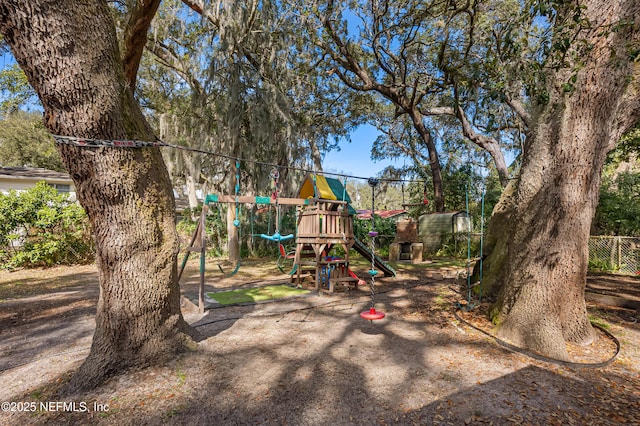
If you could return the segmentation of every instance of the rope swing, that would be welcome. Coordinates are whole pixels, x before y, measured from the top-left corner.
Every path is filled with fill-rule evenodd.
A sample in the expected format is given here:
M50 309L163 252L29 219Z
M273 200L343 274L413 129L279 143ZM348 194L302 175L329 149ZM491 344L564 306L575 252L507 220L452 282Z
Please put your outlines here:
M375 230L375 189L379 182L376 178L369 178L368 183L372 189L371 229L369 235L371 238L371 268L368 272L370 276L371 301L369 310L361 312L360 316L364 319L372 321L375 320L379 320L385 317L385 313L380 311L376 311L375 306L375 277L378 272L375 268L375 238L379 235Z

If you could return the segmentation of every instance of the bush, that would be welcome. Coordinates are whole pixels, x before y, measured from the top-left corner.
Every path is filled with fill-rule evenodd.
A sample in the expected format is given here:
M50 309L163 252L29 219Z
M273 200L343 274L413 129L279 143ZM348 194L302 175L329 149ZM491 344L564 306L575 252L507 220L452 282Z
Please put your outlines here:
M34 187L20 193L12 191L7 195L0 194L0 266L6 269L21 267L46 266L61 264L85 263L94 260L94 246L87 217L83 210L77 203L70 201L67 194L58 194L56 190L45 183L41 182Z
M599 203L593 225L593 234L612 235L636 236L640 235L640 221L637 220L640 215L640 200L638 196L640 193L640 173L634 172L622 172L614 179L607 177L604 178L600 194Z
M380 256L388 254L389 247L395 238L396 230L396 223L394 219L390 218L384 219L378 216L375 216L375 231L379 233L376 239L376 251L379 251ZM369 246L371 238L368 234L371 229L371 220L369 219L365 220L354 218L354 233L356 238L357 238Z
M474 258L479 255L480 237L472 235L469 246L468 234L463 232L453 234L448 234L443 236L441 248L436 253L436 257L449 257L459 259L467 259L470 253L470 258Z

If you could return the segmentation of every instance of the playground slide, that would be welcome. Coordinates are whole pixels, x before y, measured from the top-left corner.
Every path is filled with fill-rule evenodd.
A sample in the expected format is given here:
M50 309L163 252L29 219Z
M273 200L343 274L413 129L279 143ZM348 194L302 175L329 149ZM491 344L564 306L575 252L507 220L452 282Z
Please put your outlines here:
M366 283L365 281L361 279L350 269L348 269L348 275L357 280L357 284L360 285L365 285Z
M379 257L380 256L374 255L374 266L384 273L384 276L390 277L396 275L395 270L388 264ZM371 259L372 255L371 250L362 242L359 239L355 238L355 242L352 248L367 259Z

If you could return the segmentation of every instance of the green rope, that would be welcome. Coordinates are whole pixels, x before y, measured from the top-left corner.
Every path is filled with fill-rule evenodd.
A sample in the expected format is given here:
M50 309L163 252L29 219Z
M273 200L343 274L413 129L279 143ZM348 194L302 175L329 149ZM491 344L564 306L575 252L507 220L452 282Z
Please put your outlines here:
M484 187L483 189L481 199L481 212L480 235L479 272L479 303L481 303L482 297L482 291L483 269L483 254L484 232L484 217L485 195L486 191Z
M342 200L340 201L345 201L346 203L346 193L347 177L345 176L343 180L343 191Z

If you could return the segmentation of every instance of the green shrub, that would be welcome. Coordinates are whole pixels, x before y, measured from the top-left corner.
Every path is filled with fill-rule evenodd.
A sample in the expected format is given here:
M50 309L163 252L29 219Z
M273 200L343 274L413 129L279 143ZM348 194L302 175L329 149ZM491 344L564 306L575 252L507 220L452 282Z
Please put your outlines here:
M467 259L470 251L470 257L473 258L477 257L479 253L479 246L480 244L479 237L472 236L469 247L468 234L464 233L458 233L456 234L448 234L443 236L441 248L436 253L436 257L450 257L460 259Z
M375 220L375 231L379 233L376 239L376 251L383 256L388 254L389 247L395 238L396 230L396 223L394 219L390 218L383 219L376 215ZM371 219L365 220L354 218L354 231L355 237L369 246L371 238L368 233L371 231Z
M605 176L603 182L600 194L599 203L594 220L593 227L594 234L609 235L640 236L640 222L638 218L640 215L640 199L637 194L640 194L640 173L636 172L621 172L616 178Z
M19 193L12 191L8 195L0 194L0 266L7 269L19 267L44 266L63 264L85 263L93 260L94 246L87 217L83 210L77 203L70 201L67 194L58 194L56 190L45 183L41 182L34 187Z
M615 272L617 268L612 265L610 260L597 258L590 258L588 262L588 270L596 272Z

